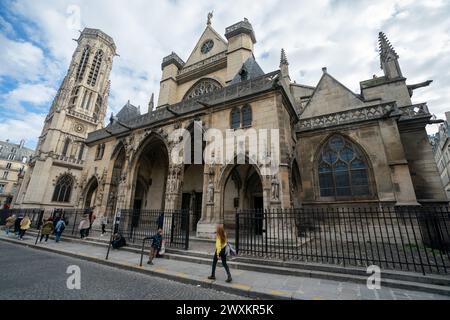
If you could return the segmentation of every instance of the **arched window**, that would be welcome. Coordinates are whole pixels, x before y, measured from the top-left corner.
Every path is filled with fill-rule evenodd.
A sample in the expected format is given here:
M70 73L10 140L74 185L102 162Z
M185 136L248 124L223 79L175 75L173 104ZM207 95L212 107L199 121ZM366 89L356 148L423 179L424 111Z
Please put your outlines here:
M231 112L230 121L230 125L232 129L236 129L240 128L241 121L240 116L241 116L239 108L234 108Z
M87 82L88 85L95 86L98 75L102 61L103 56L103 52L102 50L98 50L95 55L92 63Z
M63 148L62 153L63 156L67 156L68 149L70 144L70 140L69 138L65 138L67 139L65 140Z
M58 179L58 180L55 187L52 199L52 201L57 202L70 202L70 197L72 189L73 183L73 179L70 175L66 174L62 176Z
M242 111L242 125L243 127L247 127L252 125L252 111L250 105L246 105L242 108L241 113Z
M82 54L78 67L77 71L76 76L77 81L81 81L83 79L84 75L87 65L90 53L90 49L89 46L86 46Z
M371 195L369 183L368 166L367 161L357 146L340 136L336 135L331 138L322 148L318 161L318 168L320 195L322 197L344 198L361 197L366 197Z
M206 94L210 93L214 91L222 88L221 84L217 81L212 79L201 79L191 87L182 100L186 100L190 99Z

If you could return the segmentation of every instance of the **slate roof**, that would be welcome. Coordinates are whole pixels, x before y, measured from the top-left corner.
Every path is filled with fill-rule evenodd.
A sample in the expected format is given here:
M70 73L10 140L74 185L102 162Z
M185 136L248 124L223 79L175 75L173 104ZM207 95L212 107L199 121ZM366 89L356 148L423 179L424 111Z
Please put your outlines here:
M264 72L256 61L253 56L247 59L239 71L232 80L230 84L234 84L242 81L241 78L240 72L244 69L247 73L247 79L245 80L250 80L254 78L256 78L265 74Z
M116 116L119 121L126 122L126 121L141 115L140 110L139 108L133 105L128 101L117 114Z

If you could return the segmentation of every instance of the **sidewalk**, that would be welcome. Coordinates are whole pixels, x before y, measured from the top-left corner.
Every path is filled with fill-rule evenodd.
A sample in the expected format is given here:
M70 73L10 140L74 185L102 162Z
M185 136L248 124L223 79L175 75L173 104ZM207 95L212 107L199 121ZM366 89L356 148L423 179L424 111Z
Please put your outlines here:
M229 284L225 282L226 276L224 269L218 266L216 274L217 281L208 280L207 277L210 273L210 266L206 265L168 259L160 258L154 260L154 266L146 265L147 257L144 255L143 266L139 267L140 254L121 250L110 250L109 260L105 260L107 246L103 247L78 241L65 241L64 237L60 243L55 243L52 239L45 243L34 245L35 238L30 235L26 236L24 240L18 241L12 233L8 236L1 230L0 240L24 245L92 261L124 269L161 277L185 283L250 297L250 298L320 300L408 300L412 299L431 300L450 300L449 296L440 295L429 293L383 287L379 290L370 290L362 284L284 275L269 274L232 268L231 270L233 282Z

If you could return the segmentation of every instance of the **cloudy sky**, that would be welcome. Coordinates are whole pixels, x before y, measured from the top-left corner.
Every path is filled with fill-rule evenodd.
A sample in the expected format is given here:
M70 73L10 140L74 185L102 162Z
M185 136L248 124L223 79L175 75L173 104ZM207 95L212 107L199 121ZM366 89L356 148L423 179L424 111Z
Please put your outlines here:
M207 12L214 10L212 26L222 35L226 27L247 17L252 24L256 34L255 55L264 71L269 72L278 69L280 48L285 48L290 65L291 78L301 83L315 86L321 75L321 68L327 66L329 72L355 92L359 92L359 82L381 74L377 49L377 36L379 31L384 31L400 56L400 65L410 84L430 79L434 80L431 86L417 90L413 97L415 102L427 101L431 112L441 119L445 111L450 109L450 0L383 0L371 1L338 0L290 1L262 0L213 1L209 0L184 1L112 0L71 0L67 1L41 0L0 0L0 140L18 141L26 138L26 145L34 149L45 115L68 67L76 42L71 40L79 36L78 30L86 27L99 28L114 38L120 56L115 58L111 78L111 95L109 101L109 112L117 112L128 100L144 109L152 92L158 96L162 57L173 51L186 60L206 25Z

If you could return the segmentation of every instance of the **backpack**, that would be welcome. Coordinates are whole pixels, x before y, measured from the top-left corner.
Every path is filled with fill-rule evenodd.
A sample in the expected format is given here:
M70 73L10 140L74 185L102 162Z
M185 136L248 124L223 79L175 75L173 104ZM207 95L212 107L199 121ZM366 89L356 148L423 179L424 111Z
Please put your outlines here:
M58 232L62 232L64 231L66 226L64 220L63 222L59 224L59 227Z

